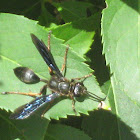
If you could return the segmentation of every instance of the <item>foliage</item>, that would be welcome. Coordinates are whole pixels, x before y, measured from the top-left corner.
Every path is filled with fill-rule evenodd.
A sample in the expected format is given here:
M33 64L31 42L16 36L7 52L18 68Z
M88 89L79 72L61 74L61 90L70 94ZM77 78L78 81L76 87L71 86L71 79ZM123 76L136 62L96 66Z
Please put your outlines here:
M33 97L18 95L0 95L0 131L1 129L0 139L14 139L37 140L73 139L74 140L80 139L86 140L90 139L107 140L109 139L114 140L136 140L140 138L140 94L139 79L140 75L139 68L139 23L139 9L138 1L111 0L101 1L96 0L72 1L68 0L58 1L44 0L40 1L36 0L26 0L23 2L12 0L2 0L0 7L0 68L0 92L9 91L34 92L38 92L44 83L39 83L31 85L23 83L17 79L13 72L14 67L23 66L31 68L34 72L42 78L49 79L49 73L46 65L34 46L30 37L30 33L33 33L47 44L47 36L49 31L52 30L51 41L51 47L52 53L59 68L62 66L66 47L68 43L70 47L68 54L66 76L69 79L83 76L90 73L94 70L94 75L83 82L89 91L101 97L107 96L107 100L103 102L102 109L98 109L98 103L89 99L85 99L81 101L76 101L75 105L77 117L72 108L72 101L69 99L63 99L52 106L42 118L36 113L27 119L23 120L10 120L9 115L18 107L31 101ZM52 93L48 89L47 94Z

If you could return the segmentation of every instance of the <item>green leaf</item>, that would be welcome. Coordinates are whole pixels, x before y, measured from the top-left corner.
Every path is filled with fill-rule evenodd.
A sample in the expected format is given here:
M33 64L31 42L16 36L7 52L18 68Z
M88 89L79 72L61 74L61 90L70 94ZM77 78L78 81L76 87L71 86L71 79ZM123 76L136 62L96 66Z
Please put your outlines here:
M100 14L96 14L88 18L84 18L70 23L59 26L57 28L53 29L52 30L54 35L59 38L64 40L65 42L65 44L69 44L71 48L73 48L74 51L78 53L78 55L82 56L89 50L91 45L93 42L93 38L95 34L95 32L99 27L100 18Z
M87 11L86 13L87 8L92 7L90 6L94 6L93 5L89 3L83 2L69 1L69 2L53 3L53 4L57 9L60 13L62 17L65 22L69 22L74 21L81 18L87 17Z
M9 91L14 91L27 92L31 91L37 93L43 85L43 83L33 84L35 85L29 85L25 84L18 80L14 74L13 69L18 66L23 66L31 68L34 72L42 78L48 79L50 76L46 64L41 57L33 44L31 40L30 33L33 33L41 39L46 43L47 39L48 32L44 30L44 28L38 25L37 22L28 19L21 16L14 15L10 14L0 14L0 32L1 30L0 39L0 68L1 66L0 72L2 76L0 80L1 85L0 92ZM91 73L91 69L83 62L83 58L79 57L73 52L70 49L68 53L67 66L67 70L66 77L69 79L77 77L81 77L87 74ZM75 115L75 114L72 108L72 99L64 99L51 108L45 115L46 118L51 118L58 119L61 117L67 117L67 115ZM3 109L12 111L16 108L32 100L32 97L25 96L19 95L0 95L0 107ZM55 38L52 34L51 41L51 47L52 53L60 69L62 65L64 58L65 50L66 46L62 44L62 40ZM88 114L88 111L95 109L98 105L98 103L93 101L89 99L85 99L84 101L80 102L76 101L75 107L78 115L81 113ZM96 81L94 76L90 77L84 83L88 90L92 92L101 97L104 97ZM47 93L51 93L49 90Z
M77 139L84 140L91 140L91 138L82 131L79 130L75 128L68 126L59 124L53 125L55 124L50 124L48 128L46 139L48 139L48 136L50 139L50 137L56 140L56 139L63 140L65 139L70 140L79 140Z
M139 10L138 1L119 1L121 0L113 1L107 0L108 8L103 11L102 25L102 29L103 41L104 45L103 52L105 55L106 60L110 67L111 73L112 74L111 78L111 82L113 90L114 96L114 102L116 110L116 115L125 123L126 127L118 120L118 127L119 139L128 139L126 140L139 139L140 137L140 110L140 78L139 80L140 74L140 69L139 50L140 46L138 44L140 41L139 32L140 34L139 25Z

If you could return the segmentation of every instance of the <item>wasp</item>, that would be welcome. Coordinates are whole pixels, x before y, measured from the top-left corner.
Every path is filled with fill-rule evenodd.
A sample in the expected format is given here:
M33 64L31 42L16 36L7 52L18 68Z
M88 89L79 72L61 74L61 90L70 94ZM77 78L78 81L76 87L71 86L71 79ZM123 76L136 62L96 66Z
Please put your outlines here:
M63 70L66 69L66 62L69 46L66 47L66 49L64 59L64 63L62 66L61 72L59 69L55 62L55 61L51 52L50 44L50 40L51 32L49 32L48 39L48 46L46 46L44 42L36 37L34 34L31 34L31 38L33 43L44 60L48 66L49 67L49 71L51 76L49 80L39 78L32 70L26 67L18 67L14 69L14 72L18 79L27 84L34 84L40 82L44 82L45 84L41 89L39 93L35 93L29 92L31 93L15 92L2 92L5 94L20 94L32 96L43 95L41 96L36 98L30 102L18 108L11 114L10 118L13 119L25 119L27 118L37 110L46 104L50 103L56 99L62 96L72 99L72 107L75 113L76 113L75 106L74 107L75 101L75 97L80 97L84 95L85 95L94 100L100 102L106 99L102 98L88 91L86 87L84 86L83 81L88 77L92 75L92 73L88 75L86 75L80 78L76 78L69 80L62 74ZM47 95L46 94L46 89L49 88L52 92L51 94ZM81 81L79 80L84 79Z

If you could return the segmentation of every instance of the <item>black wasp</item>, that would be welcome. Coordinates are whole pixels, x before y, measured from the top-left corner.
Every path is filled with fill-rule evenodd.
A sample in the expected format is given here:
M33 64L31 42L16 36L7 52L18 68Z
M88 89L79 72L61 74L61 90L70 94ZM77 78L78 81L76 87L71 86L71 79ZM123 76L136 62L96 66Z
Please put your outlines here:
M3 92L6 94L22 94L31 96L35 96L43 94L41 97L37 97L32 101L18 108L11 114L10 118L13 119L24 119L28 117L34 112L40 108L44 105L53 101L59 97L63 96L68 97L71 99L72 99L72 108L76 113L74 105L75 101L74 97L79 97L83 95L87 95L90 98L99 102L103 101L105 98L103 99L92 93L88 91L87 90L83 83L84 79L85 79L93 74L90 74L80 78L75 78L71 80L66 79L62 74L62 71L65 69L66 65L66 61L68 49L68 46L66 49L64 60L64 64L63 64L61 72L60 71L57 66L52 55L50 48L50 34L49 32L48 39L48 47L45 45L43 41L38 39L34 34L31 34L31 37L34 44L46 63L48 65L51 77L50 80L47 80L39 78L32 70L26 67L18 67L14 69L14 72L17 77L23 82L27 84L32 84L37 83L41 81L47 83L41 88L40 93L32 93L12 92ZM47 86L52 92L52 94L46 95L44 95L44 92L45 94ZM82 82L76 82L80 80L83 79Z

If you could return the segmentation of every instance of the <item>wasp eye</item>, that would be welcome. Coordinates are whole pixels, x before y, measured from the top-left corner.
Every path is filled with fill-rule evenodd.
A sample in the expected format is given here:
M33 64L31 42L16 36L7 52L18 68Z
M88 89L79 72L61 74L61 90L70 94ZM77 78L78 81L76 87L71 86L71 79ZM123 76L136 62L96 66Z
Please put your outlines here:
M32 84L40 82L40 78L30 69L26 67L18 67L14 69L14 71L15 75L19 78L18 79L27 84Z

